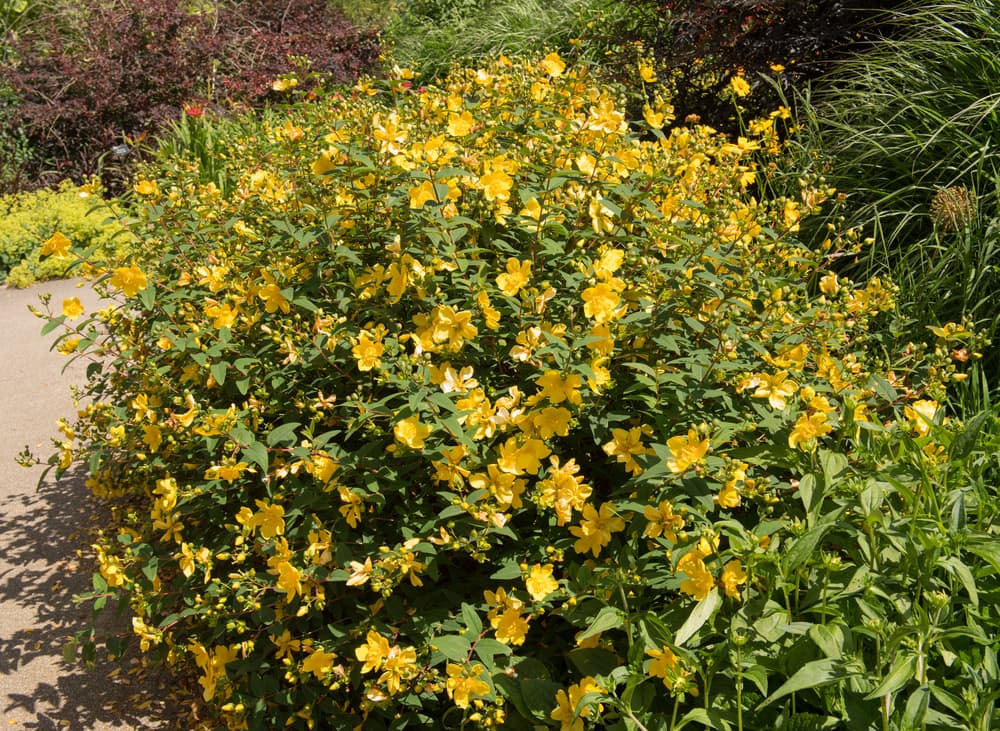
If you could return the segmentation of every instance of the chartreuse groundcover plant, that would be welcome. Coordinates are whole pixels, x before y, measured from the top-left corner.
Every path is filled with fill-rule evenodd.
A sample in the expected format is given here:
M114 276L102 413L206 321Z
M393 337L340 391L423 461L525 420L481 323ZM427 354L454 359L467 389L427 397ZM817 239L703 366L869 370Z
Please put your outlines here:
M148 170L134 188L145 203L136 222L138 255L94 277L116 304L88 314L69 301L47 315L61 351L94 362L77 419L62 424L57 469L86 464L93 490L115 504L117 520L97 545L96 603L122 596L135 611L134 630L142 649L195 671L205 698L228 728L813 729L989 728L997 722L996 455L990 413L965 424L945 414L945 399L976 359L977 336L958 323L938 329L938 348L896 347L876 327L893 307L893 286L875 279L862 287L827 270L829 260L857 242L832 230L822 251L798 244L795 230L832 191L805 179L795 198L755 199L757 169L778 154L780 113L750 122L746 136L732 141L701 125L665 128L672 111L664 99L650 104L641 120L626 120L618 91L552 55L455 71L438 87L414 88L408 71L273 113L230 145L224 156L233 190L224 194L188 160Z

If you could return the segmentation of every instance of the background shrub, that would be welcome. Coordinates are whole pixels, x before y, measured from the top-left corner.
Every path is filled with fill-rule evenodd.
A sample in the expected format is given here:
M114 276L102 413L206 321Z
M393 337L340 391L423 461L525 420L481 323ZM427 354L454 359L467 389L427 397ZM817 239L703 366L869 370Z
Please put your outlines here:
M135 190L146 200L135 261L97 273L97 286L120 303L84 317L56 302L49 321L65 354L101 353L106 367L90 371L90 406L63 428L54 465L87 464L95 492L118 502L120 522L97 547L96 599L123 593L137 614L134 629L142 647L195 669L204 693L230 728L343 727L677 728L682 725L776 728L921 724L986 728L996 722L996 507L995 415L984 413L966 424L944 415L945 389L961 387L981 342L958 324L941 327L935 349L896 348L879 333L895 291L886 281L857 285L828 267L855 240L834 230L826 249L804 247L795 234L831 191L804 177L796 197L759 200L752 184L780 144L770 115L734 141L701 124L663 130L671 110L665 100L646 112L644 136L629 131L622 91L551 55L454 71L441 85L418 89L399 76L272 114L228 149L229 192L204 179L197 162L146 169Z
M65 256L42 257L40 253L43 244L57 232L69 239L80 252L86 252L97 262L125 246L124 229L117 221L113 210L102 200L100 186L93 185L81 187L66 181L54 190L43 190L0 197L0 276L8 286L24 287L41 280L64 277L76 259Z
M131 164L143 149L143 140L179 117L183 105L258 106L266 101L276 76L307 66L335 83L352 78L375 62L377 53L373 37L356 32L340 12L317 0L297 0L281 4L243 0L203 4L194 9L176 0L138 0L53 5L14 42L15 55L4 71L17 96L15 120L43 159L56 161L53 171L37 168L31 172L43 184L70 177L79 182L97 173L114 194L124 189Z

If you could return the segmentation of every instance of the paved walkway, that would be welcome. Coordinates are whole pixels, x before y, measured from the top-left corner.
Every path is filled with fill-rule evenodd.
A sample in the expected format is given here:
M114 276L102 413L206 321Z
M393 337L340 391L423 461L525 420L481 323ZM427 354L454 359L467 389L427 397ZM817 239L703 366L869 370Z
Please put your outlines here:
M52 292L53 309L60 311L63 298L78 296L90 312L98 302L90 288L77 288L74 281L49 282L24 291L0 287L0 548L0 730L141 731L184 727L178 721L164 720L175 714L167 682L145 677L136 658L100 663L92 670L63 661L63 653L69 638L90 625L90 607L75 605L73 595L88 591L93 568L86 552L88 527L97 509L80 476L55 482L51 476L38 486L43 467L27 469L15 463L16 456L27 445L43 460L51 453L51 439L57 435L56 419L74 415L69 383L84 383L82 362L62 372L68 358L49 350L53 337L39 335L44 322L27 311L29 305L39 305L39 293ZM128 624L128 617L118 617L117 630Z

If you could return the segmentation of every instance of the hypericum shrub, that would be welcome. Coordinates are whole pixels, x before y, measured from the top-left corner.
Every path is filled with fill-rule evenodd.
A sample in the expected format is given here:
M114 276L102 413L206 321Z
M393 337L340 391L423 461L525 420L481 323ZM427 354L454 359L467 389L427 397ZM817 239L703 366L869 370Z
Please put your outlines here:
M86 463L94 492L119 502L118 521L97 546L96 600L122 595L137 613L132 625L142 649L195 669L206 699L230 728L712 728L870 727L871 723L996 721L989 699L996 692L993 564L997 566L994 467L975 439L987 417L967 428L943 415L944 388L960 384L978 341L958 324L941 329L937 351L893 350L874 326L893 305L892 285L874 280L862 288L827 270L828 258L855 243L834 232L821 252L795 241L800 222L831 192L805 181L795 198L759 201L747 192L775 142L773 117L757 120L735 141L697 124L662 132L671 110L664 104L646 110L646 140L630 132L618 93L552 53L539 62L510 61L455 72L439 87L413 89L408 72L270 115L226 155L231 193L203 180L195 162L146 171L134 189L146 202L139 255L100 274L95 285L119 303L90 314L70 300L49 317L62 353L102 358L88 383L89 402L59 438L58 470Z
M58 233L73 244L79 252L88 252L88 256L96 261L124 248L126 231L101 197L102 191L98 185L75 186L67 181L54 190L44 190L0 197L0 277L8 286L24 287L39 281L66 276L72 265L78 264L78 257L70 256L67 251L61 256L41 254L45 243Z

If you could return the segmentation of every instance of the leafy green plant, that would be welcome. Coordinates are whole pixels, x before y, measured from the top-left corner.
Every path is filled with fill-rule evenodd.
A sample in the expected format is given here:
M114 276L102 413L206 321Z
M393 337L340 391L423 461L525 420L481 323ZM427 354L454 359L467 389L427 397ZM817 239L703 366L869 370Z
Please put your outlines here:
M134 259L94 270L95 286L115 304L90 314L70 300L43 313L62 353L100 359L85 388L90 406L62 425L52 462L58 472L85 463L93 490L113 503L117 520L96 545L95 606L121 596L136 612L133 628L141 648L196 672L205 700L228 728L609 728L613 729L988 728L997 724L997 414L946 415L946 390L970 381L981 339L957 323L938 327L934 347L899 346L880 327L894 307L894 286L881 280L857 284L829 268L855 235L833 230L825 250L806 248L795 235L832 191L805 176L795 197L757 198L752 184L780 150L772 116L748 122L749 134L733 140L697 123L666 129L670 105L656 101L635 134L625 119L623 89L598 83L589 67L549 55L455 70L438 86L415 88L405 73L271 113L225 148L225 192L184 161L146 168L133 189L145 202L132 228L141 240Z

